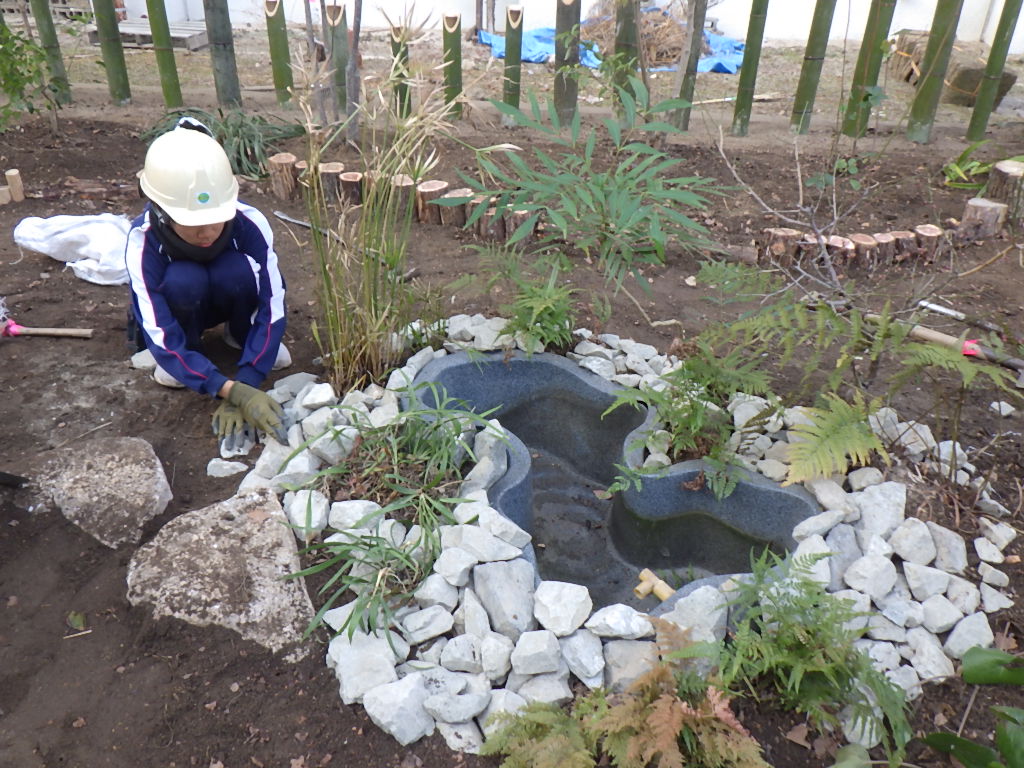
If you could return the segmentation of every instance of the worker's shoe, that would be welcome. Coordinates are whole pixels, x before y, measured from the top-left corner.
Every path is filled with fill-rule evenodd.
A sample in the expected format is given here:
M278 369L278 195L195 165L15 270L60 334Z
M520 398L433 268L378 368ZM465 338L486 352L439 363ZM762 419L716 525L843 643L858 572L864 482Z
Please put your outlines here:
M184 385L164 370L161 366L157 365L153 372L153 379L160 385L170 388L184 388Z
M292 364L292 358L289 351L285 345L281 342L272 370L278 370L290 367ZM242 349L242 345L234 338L230 331L228 323L224 323L223 328L223 338L226 344L230 347L238 350Z

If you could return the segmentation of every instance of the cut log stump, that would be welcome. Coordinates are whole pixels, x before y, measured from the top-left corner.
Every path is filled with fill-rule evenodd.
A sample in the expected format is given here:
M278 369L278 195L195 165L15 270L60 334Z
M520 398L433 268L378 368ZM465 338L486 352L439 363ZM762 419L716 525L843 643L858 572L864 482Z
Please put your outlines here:
M772 227L762 230L762 235L758 243L758 259L784 267L790 266L793 262L797 255L798 245L804 233L796 229L781 227Z
M934 260L943 241L944 231L942 228L932 224L922 224L914 228L915 238L920 254L924 259L927 264Z
M856 265L864 269L870 269L874 267L878 260L878 241L871 235L861 233L851 234L849 239L853 245Z
M319 171L321 184L325 200L329 203L335 203L341 199L340 176L344 170L344 165L340 162L326 162L320 164Z
M1019 223L1024 213L1024 162L1009 160L1003 160L996 163L991 169L985 194L988 199L1007 204L1007 222L1014 224Z
M441 207L432 202L442 196L449 190L449 183L442 180L427 180L419 184L416 189L416 207L418 220L423 223L441 224Z
M894 261L899 262L914 257L918 254L918 248L916 236L914 232L905 230L895 230L890 233L895 240Z
M466 203L461 203L463 204L439 206L442 223L447 226L464 227L467 219L466 210ZM459 188L446 193L439 199L462 199L467 200L472 197L472 190L468 188Z
M980 240L990 238L1000 233L1006 222L1008 208L1007 204L984 198L972 198L966 204L963 216L957 231L957 237L962 240Z
M874 233L872 236L876 243L876 263L882 265L887 265L893 263L895 256L896 240L892 233L885 232L883 233Z
M340 174L339 179L342 195L345 201L353 205L361 205L363 198L363 173L356 171L345 171Z
M268 158L269 173L272 193L277 198L281 200L290 200L295 196L297 185L296 155L283 151Z

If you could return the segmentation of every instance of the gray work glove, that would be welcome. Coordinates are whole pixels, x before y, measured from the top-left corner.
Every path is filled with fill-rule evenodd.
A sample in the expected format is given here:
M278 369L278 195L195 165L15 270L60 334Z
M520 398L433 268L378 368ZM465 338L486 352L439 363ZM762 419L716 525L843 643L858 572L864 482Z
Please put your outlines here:
M229 453L234 454L239 453L247 440L253 442L255 437L253 429L245 420L240 409L236 406L227 401L222 401L215 411L212 420L212 429L215 435L220 438L222 447Z
M227 396L227 402L239 409L245 422L262 431L273 435L282 444L287 444L287 436L284 426L284 415L282 407L268 395L256 388L235 380Z

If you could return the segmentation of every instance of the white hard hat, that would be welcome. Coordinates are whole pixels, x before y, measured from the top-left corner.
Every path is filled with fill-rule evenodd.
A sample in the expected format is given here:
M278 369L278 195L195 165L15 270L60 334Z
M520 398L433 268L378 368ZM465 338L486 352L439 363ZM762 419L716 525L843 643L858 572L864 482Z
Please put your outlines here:
M201 131L178 127L156 138L147 151L144 168L139 175L140 185L145 196L162 209L173 221L184 226L201 226L230 220L235 216L238 184L225 151L216 140Z

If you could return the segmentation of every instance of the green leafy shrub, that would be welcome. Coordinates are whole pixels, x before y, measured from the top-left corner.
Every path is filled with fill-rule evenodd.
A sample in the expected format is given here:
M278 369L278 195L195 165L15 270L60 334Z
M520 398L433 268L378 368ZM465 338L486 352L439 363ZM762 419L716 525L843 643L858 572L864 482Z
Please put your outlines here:
M390 625L395 606L408 599L430 571L440 551L439 525L455 523L450 510L463 500L457 497L462 465L470 455L471 432L487 426L487 413L476 414L462 408L437 388L432 388L433 407L412 404L392 423L377 428L369 425L361 411L341 408L347 422L360 425L353 451L337 465L321 470L312 486L323 489L331 500L363 499L377 502L382 507L372 518L384 515L420 532L416 539L397 541L365 530L310 545L302 553L311 563L292 578L327 574L317 593L325 598L307 630L307 634L321 624L324 613L349 594L357 602L344 627L351 635L357 628L368 632ZM336 434L347 427L333 427L329 431Z
M219 108L216 115L197 108L169 110L165 116L142 135L142 139L148 142L172 128L183 115L193 117L207 126L224 149L230 161L234 173L254 179L264 178L268 173L267 159L274 151L275 142L302 136L306 130L300 123L291 123L275 118L274 122L261 116L236 109L225 111Z
M1005 706L996 706L991 708L997 719L995 734L995 750L956 735L947 733L933 733L924 737L923 741L936 750L953 756L966 768L1024 768L1024 709ZM973 685L993 684L1024 685L1024 660L1000 650L975 647L968 650L963 657L962 675L965 682Z
M54 88L49 85L44 49L0 22L0 100L0 132L6 130L12 122L23 113L36 113L41 102L48 110L56 110L59 106Z
M472 209L467 224L473 224L492 206L500 216L504 211L523 211L529 215L507 241L513 246L528 236L543 222L538 239L541 248L570 243L587 257L595 259L610 283L620 287L626 275L632 275L646 285L641 273L645 266L663 264L670 239L685 250L712 248L705 228L685 212L704 210L708 195L722 192L707 178L669 175L682 162L632 136L674 130L670 124L640 118L641 107L653 115L676 107L675 99L647 107L647 91L639 80L632 85L642 96L636 100L623 90L624 119L607 119L602 124L611 148L611 166L598 167L598 132L582 130L578 111L569 126L563 126L551 104L545 113L534 96L528 113L497 101L493 105L514 124L540 134L562 150L555 154L534 146L532 165L515 151L504 152L504 162L498 162L496 152L477 154L482 179L463 176L480 200ZM452 199L445 204L460 204Z
M757 700L773 702L805 714L816 729L830 730L839 724L843 710L848 710L854 728L862 733L879 735L891 765L899 764L912 733L906 715L905 694L874 667L870 659L852 644L863 632L850 625L858 616L847 602L829 595L810 576L810 569L818 557L782 559L767 550L761 557L752 560L751 578L737 580L730 615L737 617L731 640L725 645L721 666L721 678L729 690L737 687Z

